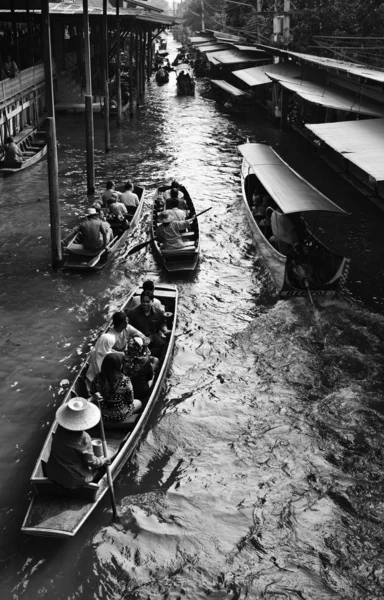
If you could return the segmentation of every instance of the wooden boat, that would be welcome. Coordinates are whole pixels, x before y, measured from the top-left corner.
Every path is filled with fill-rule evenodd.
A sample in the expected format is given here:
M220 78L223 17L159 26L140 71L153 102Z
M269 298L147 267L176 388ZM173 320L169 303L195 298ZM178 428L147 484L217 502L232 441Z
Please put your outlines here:
M157 83L160 84L168 83L169 81L169 72L164 68L160 68L156 73L155 78Z
M152 212L151 232L155 254L164 267L168 272L189 271L195 270L199 260L200 248L199 226L198 219L195 219L189 231L181 235L185 241L194 242L193 246L184 249L166 250L162 249L156 237L156 231L158 223L158 213L163 209L164 203L163 197L165 192L172 187L169 185L162 185L157 190L154 197ZM195 208L191 198L188 192L184 186L180 186L180 191L184 194L184 198L187 204L189 218L196 214Z
M129 107L130 104L129 99L129 95L127 92L123 92L122 97L122 113L126 112ZM115 114L117 114L117 105L116 100L112 100L111 103L109 111L110 115Z
M0 161L0 172L9 174L22 171L38 162L47 152L47 137L46 132L42 129L36 128L32 128L29 132L18 140L14 138L16 143L22 151L24 155L23 162L7 161L4 159Z
M321 215L326 213L336 216L348 214L310 184L284 162L270 146L247 143L238 147L243 157L242 168L242 188L245 210L259 251L269 270L278 293L283 297L309 294L334 296L345 281L349 270L349 259L332 251L315 236L313 229ZM252 196L254 192L259 193L260 189L270 195L268 202L272 207L267 213L272 211L272 218L283 224L287 214L290 228L294 224L299 243L294 252L292 247L280 239L271 240L272 232L268 219L261 218L252 212Z
M183 96L194 95L195 93L195 83L193 70L190 64L182 63L176 66L175 65L177 88L177 95ZM185 75L182 75L183 70Z
M135 210L133 207L128 230L116 232L116 235L107 247L108 251L88 252L85 250L81 242L81 233L74 233L70 239L66 248L66 255L62 269L75 270L101 270L112 260L118 249L129 237L138 224L140 220L143 208L145 195L145 189L138 186L134 186L134 192L139 196L139 205ZM117 190L123 192L123 186L117 188Z
M90 483L77 490L67 490L49 480L45 475L45 466L49 457L52 439L58 425L56 419L50 429L32 474L31 480L34 493L21 529L25 533L33 535L66 538L73 537L88 518L107 492L108 488L107 475L103 475L99 481ZM148 399L145 403L141 413L132 416L124 423L104 423L109 456L111 456L111 467L112 478L115 479L136 448L152 410L159 397L170 364L175 337L178 297L177 287L173 285L162 284L155 287L155 295L165 307L168 326L171 332L169 341L161 359L159 368ZM81 396L87 398L88 394L84 378L88 366L89 354L65 397L64 402L68 402L73 397ZM138 287L129 297L121 310L129 310L139 303L142 289ZM92 437L100 438L100 433L97 427L89 432Z

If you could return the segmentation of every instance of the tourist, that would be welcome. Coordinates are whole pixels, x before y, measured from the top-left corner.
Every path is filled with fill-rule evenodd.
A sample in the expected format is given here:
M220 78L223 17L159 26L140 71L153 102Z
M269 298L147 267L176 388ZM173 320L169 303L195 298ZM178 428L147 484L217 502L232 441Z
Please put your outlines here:
M105 356L102 364L100 372L93 380L91 386L91 394L100 393L103 399L101 406L101 411L103 419L108 422L120 422L130 417L134 412L138 412L141 408L142 404L139 400L135 400L133 389L130 378L122 373L123 358L120 354L114 353L110 353Z
M143 291L150 291L153 295L155 292L155 286L153 281L151 280L147 280L143 283L142 287ZM164 312L164 307L161 303L161 301L157 298L153 297L153 306L157 308L158 308Z
M156 233L157 240L162 244L162 249L167 250L172 250L186 248L194 246L194 242L184 242L182 236L182 232L186 230L193 222L193 218L188 220L178 221L174 221L168 210L158 213L158 219L160 224L157 226Z
M101 199L102 201L102 206L105 208L109 208L109 205L113 200L118 199L121 194L121 193L116 191L115 189L115 185L114 181L108 181L106 184L106 188L102 195Z
M86 211L85 219L81 222L79 226L75 227L73 231L79 231L82 235L82 243L85 250L96 253L101 250L106 249L109 243L113 238L113 233L106 225L104 221L100 219L95 208L88 208Z
M113 349L116 342L115 334L111 333L103 333L98 339L94 347L90 353L89 364L86 375L86 379L88 384L90 385L96 375L100 372L102 363L106 355L112 352L118 352Z
M153 293L147 290L142 292L140 305L128 311L128 317L131 324L147 336L150 340L149 348L155 357L161 354L162 349L165 345L170 333L167 328L165 318L163 312L158 308L153 305Z
M169 202L170 207L168 211L167 211L172 218L172 220L180 221L184 221L186 218L186 211L180 209L179 206L179 201L177 197L172 197Z
M127 315L124 311L119 311L114 313L112 318L113 326L109 328L107 333L109 333L113 335L115 339L113 349L119 351L124 351L129 341L133 337L139 337L143 340L145 344L149 344L150 340L140 330L129 324L129 321Z
M80 397L71 399L57 410L56 417L58 425L52 439L50 454L46 467L47 476L54 482L66 488L73 489L79 488L92 481L96 475L99 468L110 462L106 457L96 457L93 452L91 437L85 430L95 427L100 422L100 411L97 406Z
M123 203L127 207L132 207L137 208L139 204L139 199L137 194L133 192L134 187L132 183L128 181L125 185L124 187L124 191L121 195L119 201L119 202Z

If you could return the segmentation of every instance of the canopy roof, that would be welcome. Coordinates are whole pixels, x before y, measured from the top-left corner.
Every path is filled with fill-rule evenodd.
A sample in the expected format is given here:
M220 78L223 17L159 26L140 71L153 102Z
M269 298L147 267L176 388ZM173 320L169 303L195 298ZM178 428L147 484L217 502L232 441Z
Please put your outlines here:
M247 95L247 93L241 90L230 84L224 80L216 80L212 79L211 82L217 86L221 88L230 94L234 96L240 96Z
M305 100L315 104L323 105L329 108L373 116L384 116L384 106L374 101L357 96L351 92L335 88L325 87L310 81L295 79L281 75L270 73L270 78L279 82L284 87L294 92Z
M363 66L345 61L325 57L321 57L307 54L288 51L290 55L306 61L326 68L336 69L342 71L361 77L379 82L384 82L384 72L376 69Z
M245 62L257 62L261 60L259 56L256 58L255 54L251 55L247 54L236 49L228 49L216 52L210 54L207 58L212 62L212 58L222 64L233 64Z
M260 85L271 84L272 82L268 74L276 74L294 77L299 77L301 74L301 69L291 61L270 64L233 71L233 74L251 87Z
M197 50L204 53L227 49L228 48L230 48L229 44L223 42L223 43L210 44L200 45L196 46Z
M358 121L348 121L336 123L315 124L311 125L307 124L306 127L314 133L328 145L340 153L347 159L361 169L376 181L384 181L384 164L383 160L384 150L384 118L379 119L370 119Z
M272 198L285 214L313 211L321 211L345 214L345 212L305 180L286 164L274 151L269 145L247 143L238 147L248 165Z
M215 43L216 41L215 37L211 36L193 36L189 38L189 41L193 44L203 43L210 42Z

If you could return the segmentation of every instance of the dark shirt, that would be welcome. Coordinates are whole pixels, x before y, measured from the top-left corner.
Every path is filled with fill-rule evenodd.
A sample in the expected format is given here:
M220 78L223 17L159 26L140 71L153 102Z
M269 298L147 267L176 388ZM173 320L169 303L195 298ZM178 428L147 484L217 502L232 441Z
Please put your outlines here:
M128 319L130 324L141 331L144 335L149 336L157 332L161 329L166 327L166 323L164 315L162 311L154 306L151 306L150 312L148 316L145 315L141 304L127 312Z
M91 438L88 433L81 431L71 431L59 426L53 436L51 450L47 465L47 476L53 481L67 488L74 489L82 486L92 481L96 473L96 469L102 465L102 460L96 457L93 453Z

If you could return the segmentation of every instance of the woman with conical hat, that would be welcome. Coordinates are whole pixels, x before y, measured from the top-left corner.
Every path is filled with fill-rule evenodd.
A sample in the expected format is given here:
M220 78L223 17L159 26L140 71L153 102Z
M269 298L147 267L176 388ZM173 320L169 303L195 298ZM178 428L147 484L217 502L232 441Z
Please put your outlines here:
M53 436L50 455L46 467L47 476L54 482L66 488L75 489L83 486L93 480L99 468L108 462L108 458L99 458L94 455L91 438L85 430L90 429L97 425L100 420L100 411L97 406L80 397L70 399L57 410L56 415L58 426Z

